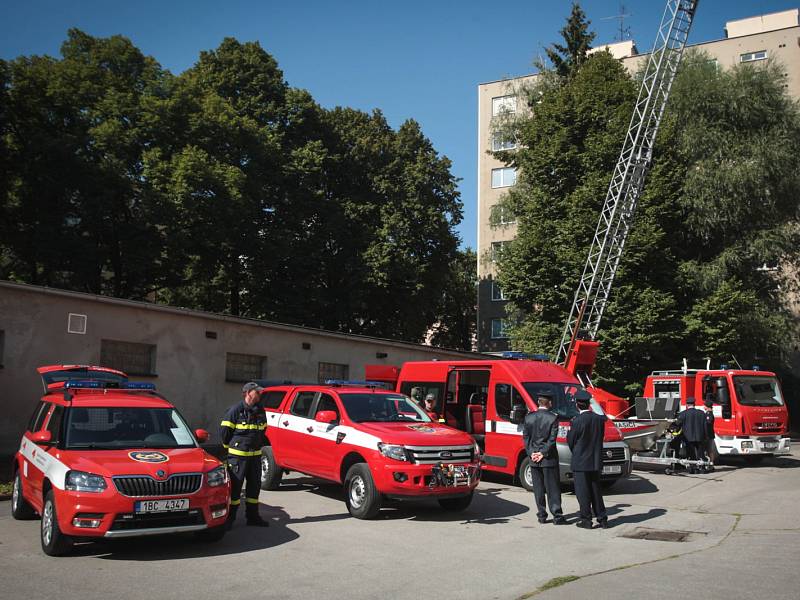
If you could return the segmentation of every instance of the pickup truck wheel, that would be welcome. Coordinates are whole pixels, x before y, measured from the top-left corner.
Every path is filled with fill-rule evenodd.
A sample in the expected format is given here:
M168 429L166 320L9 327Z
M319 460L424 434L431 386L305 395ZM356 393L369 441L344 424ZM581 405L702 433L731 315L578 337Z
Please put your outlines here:
M28 520L33 518L35 514L33 509L24 498L22 491L22 484L20 474L16 473L13 484L12 493L12 515L14 519L21 520Z
M529 491L533 491L532 474L532 469L530 457L526 456L521 462L518 471L518 478L523 488Z
M271 446L267 446L262 449L261 464L261 490L277 490L280 484L283 476L283 470L279 467L275 461L273 451Z
M346 505L351 515L360 519L371 519L377 515L381 506L381 496L376 488L368 466L364 463L357 463L348 469L345 479Z
M43 552L50 556L60 556L65 554L72 548L72 540L61 532L58 523L53 491L49 490L46 496L41 517L41 544Z
M445 510L453 512L459 512L469 508L473 498L473 494L471 491L468 495L454 498L443 498L438 500L441 507Z

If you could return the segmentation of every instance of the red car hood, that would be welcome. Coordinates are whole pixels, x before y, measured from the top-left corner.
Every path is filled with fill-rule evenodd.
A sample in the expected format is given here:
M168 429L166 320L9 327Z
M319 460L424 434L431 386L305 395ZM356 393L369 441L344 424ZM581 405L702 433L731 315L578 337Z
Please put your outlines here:
M161 479L176 473L190 473L206 472L220 465L220 461L207 453L201 448L181 448L179 449L153 449L95 450L69 450L59 451L57 457L71 469L88 472L109 477L120 475L149 475ZM165 472L163 476L155 475L158 470ZM161 462L144 462L157 459ZM168 458L165 462L162 457Z
M358 425L359 429L380 438L384 443L395 444L424 446L461 445L473 445L473 438L466 433L438 423L417 423L405 421L406 422L365 422Z

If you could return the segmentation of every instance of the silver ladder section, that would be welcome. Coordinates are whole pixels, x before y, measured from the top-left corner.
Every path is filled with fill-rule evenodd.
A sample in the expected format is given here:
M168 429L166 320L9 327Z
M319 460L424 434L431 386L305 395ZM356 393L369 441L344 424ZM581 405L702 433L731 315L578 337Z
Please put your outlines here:
M621 152L614 171L589 253L562 336L556 362L566 364L567 357L579 335L584 319L587 338L595 340L640 194L651 163L655 138L686 43L699 0L667 0L666 7L641 85L639 94Z

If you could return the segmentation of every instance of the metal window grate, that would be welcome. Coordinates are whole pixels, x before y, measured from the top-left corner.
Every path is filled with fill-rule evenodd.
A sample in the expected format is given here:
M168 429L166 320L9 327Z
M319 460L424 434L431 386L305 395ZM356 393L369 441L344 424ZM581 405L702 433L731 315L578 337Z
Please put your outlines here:
M226 381L239 382L246 382L264 378L266 375L266 362L267 358L265 356L236 353L226 353Z
M156 346L148 344L111 340L101 340L101 354L100 361L103 366L117 369L131 375L155 375L155 368Z
M68 324L67 331L71 334L79 334L83 335L86 334L87 326L87 315L72 313L68 313Z
M318 373L318 379L320 383L322 383L329 379L349 380L349 365L345 364L330 363L324 362L319 362Z

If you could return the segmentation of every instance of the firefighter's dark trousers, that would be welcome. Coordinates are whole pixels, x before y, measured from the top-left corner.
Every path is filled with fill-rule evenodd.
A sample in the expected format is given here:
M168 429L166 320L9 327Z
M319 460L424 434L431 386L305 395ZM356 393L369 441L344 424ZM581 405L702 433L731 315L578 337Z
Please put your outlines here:
M261 489L261 460L260 456L242 457L228 456L228 468L231 480L231 508L234 515L241 502L241 491L246 479L245 496L246 512L248 516L258 514L258 500Z

